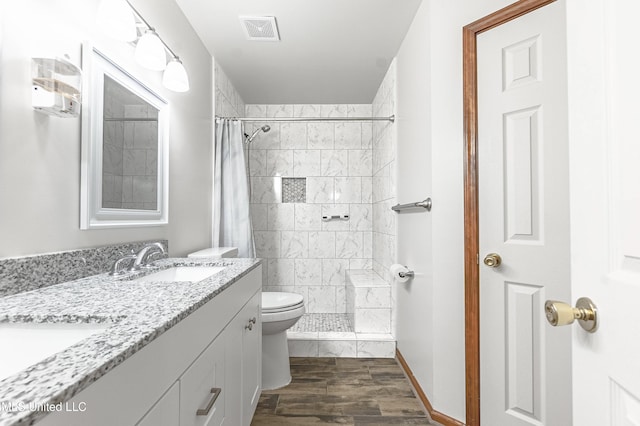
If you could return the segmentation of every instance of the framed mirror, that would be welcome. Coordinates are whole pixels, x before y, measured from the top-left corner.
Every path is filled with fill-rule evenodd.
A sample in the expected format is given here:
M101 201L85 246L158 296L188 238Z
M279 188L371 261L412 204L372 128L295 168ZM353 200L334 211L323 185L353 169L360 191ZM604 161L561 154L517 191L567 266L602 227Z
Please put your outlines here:
M167 101L104 54L86 42L83 46L83 73L85 93L82 106L81 229L116 227L156 226L168 223L168 156L169 106Z

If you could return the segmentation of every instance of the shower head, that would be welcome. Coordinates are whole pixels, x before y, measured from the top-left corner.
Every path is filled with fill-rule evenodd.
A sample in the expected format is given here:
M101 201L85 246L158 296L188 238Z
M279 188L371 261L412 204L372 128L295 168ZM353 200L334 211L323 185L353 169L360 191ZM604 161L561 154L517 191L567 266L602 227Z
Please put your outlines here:
M271 129L269 125L264 125L254 131L250 136L245 133L245 138L246 138L245 142L248 144L252 142L259 132L261 131L265 133L270 131L270 129Z

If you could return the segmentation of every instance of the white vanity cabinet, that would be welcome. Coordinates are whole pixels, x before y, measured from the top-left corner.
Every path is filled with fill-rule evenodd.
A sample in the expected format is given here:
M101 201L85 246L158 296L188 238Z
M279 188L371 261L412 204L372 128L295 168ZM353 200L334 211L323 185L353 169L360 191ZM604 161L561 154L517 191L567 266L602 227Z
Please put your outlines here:
M111 426L115 425L162 426L199 426L236 425L249 426L261 392L261 327L260 313L262 268L260 265L204 305L68 401L68 407L86 407L85 411L64 411L51 413L39 421L37 425L72 426Z
M261 304L261 292L257 292L228 326L226 334L238 336L232 339L227 337L226 356L227 373L226 382L229 391L226 403L227 419L235 419L229 424L249 426L261 393L262 361L261 357L262 339L262 325L260 320ZM241 377L237 377L236 371L242 371Z

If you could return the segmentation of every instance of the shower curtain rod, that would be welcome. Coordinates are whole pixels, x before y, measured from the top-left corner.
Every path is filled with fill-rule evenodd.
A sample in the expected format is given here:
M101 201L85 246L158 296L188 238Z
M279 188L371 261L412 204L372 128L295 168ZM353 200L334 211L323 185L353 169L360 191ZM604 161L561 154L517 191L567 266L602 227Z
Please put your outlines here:
M236 117L222 117L216 116L216 119L225 119L236 120L244 122L288 122L307 121L311 122L324 121L383 121L395 122L395 114L387 117L284 117L262 118L244 117L240 118Z

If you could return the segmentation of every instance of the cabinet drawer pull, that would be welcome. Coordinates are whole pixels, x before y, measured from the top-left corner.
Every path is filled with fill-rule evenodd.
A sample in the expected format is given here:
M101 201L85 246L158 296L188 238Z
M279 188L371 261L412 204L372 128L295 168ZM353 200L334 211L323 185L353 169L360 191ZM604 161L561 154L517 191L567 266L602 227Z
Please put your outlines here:
M207 416L221 392L222 388L211 388L211 392L213 395L207 405L204 409L198 409L196 413L196 415L201 416Z

